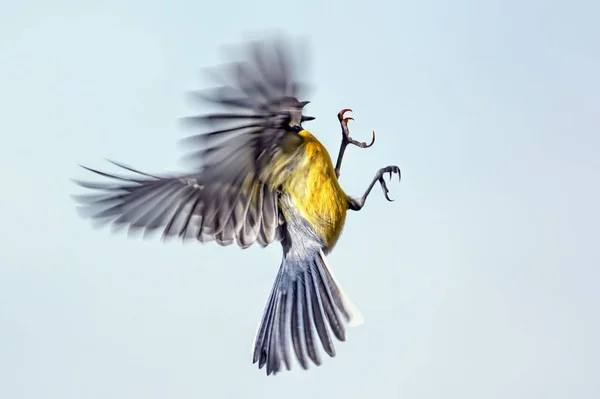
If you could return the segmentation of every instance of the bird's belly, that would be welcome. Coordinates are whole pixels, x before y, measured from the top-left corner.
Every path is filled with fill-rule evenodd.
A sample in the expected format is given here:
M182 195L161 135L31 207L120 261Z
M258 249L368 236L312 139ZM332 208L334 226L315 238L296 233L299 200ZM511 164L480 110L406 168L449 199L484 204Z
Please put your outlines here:
M294 171L293 177L288 183L285 191L293 198L296 207L301 215L310 225L319 238L323 240L326 250L332 249L340 235L344 225L348 203L347 196L340 187L328 154L318 153L311 160Z
M347 201L344 193L340 197L340 191L328 184L324 184L319 190L312 190L307 198L306 206L301 209L308 221L312 223L315 227L316 233L323 238L327 248L332 249L341 233L345 222L347 207Z

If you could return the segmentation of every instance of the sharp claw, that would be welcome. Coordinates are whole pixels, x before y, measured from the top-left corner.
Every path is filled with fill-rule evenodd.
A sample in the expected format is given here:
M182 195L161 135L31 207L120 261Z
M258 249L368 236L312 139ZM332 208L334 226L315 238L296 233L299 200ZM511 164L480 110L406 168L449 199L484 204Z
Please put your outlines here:
M349 120L354 120L354 118L350 117L346 117L341 120L341 122L347 130L347 124Z
M340 122L344 119L344 114L347 112L352 112L352 109L346 108L344 109L342 109L338 114L338 118Z
M366 146L367 148L372 146L374 144L375 140L375 133L373 129L372 134L372 140L370 144Z
M392 202L395 201L388 196L389 190L385 181L383 178L383 176L382 175L379 179L380 185L381 185L384 196L389 202Z
M385 196L386 200L388 200L390 202L394 202L394 200L389 197L388 193L386 193Z
M384 177L387 172L389 174L390 182L392 178L394 173L398 173L400 179L400 169L396 166L392 166L394 167L387 167L381 170L381 174L378 180L380 183L385 197L389 202L393 202L395 200L390 198L388 194L389 190L385 181Z
M341 110L338 114L338 119L342 126L343 136L343 140L345 144L352 144L361 148L369 148L374 144L375 140L375 133L376 132L372 131L372 139L370 143L362 142L355 140L351 137L347 125L350 120L354 121L355 119L352 117L345 117L345 112L352 112L352 109L346 108Z

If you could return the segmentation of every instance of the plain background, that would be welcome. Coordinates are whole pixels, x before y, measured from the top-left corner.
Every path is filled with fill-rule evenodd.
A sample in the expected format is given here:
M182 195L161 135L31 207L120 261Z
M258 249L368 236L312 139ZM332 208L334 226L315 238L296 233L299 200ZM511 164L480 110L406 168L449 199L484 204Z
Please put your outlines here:
M0 274L0 397L5 398L406 398L600 398L599 248L599 206L600 4L596 1L367 1L139 1L10 1L0 4L0 176L2 183ZM180 164L178 118L203 110L191 109L183 94L206 83L197 77L200 68L221 63L221 45L238 43L253 32L278 28L310 40L310 80L315 88L307 111L318 118L308 126L335 155L341 137L335 113L346 106L354 109L353 137L368 141L371 128L378 133L376 145L367 150L349 148L340 181L349 194L360 195L378 168L395 163L402 167L403 181L390 183L392 204L376 188L363 211L349 215L344 234L329 259L346 291L364 313L366 325L350 330L348 342L337 345L338 356L305 373L298 368L269 379L251 363L250 346L281 257L280 247L242 249L132 239L94 228L78 217L70 195L79 192L70 179L88 176L77 164L110 169L103 157L121 161L152 173L175 170Z

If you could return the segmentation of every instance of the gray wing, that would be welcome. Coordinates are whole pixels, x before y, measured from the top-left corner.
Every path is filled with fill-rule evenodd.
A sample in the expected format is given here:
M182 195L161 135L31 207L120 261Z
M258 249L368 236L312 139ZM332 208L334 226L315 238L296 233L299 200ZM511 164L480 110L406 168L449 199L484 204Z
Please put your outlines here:
M163 238L178 237L183 239L194 238L202 242L215 241L221 245L228 245L235 242L244 249L255 242L265 246L280 238L280 227L283 221L279 213L277 193L251 176L241 177L244 181L223 182L218 180L204 185L199 174L176 177L160 177L147 174L120 164L115 165L130 172L134 176L120 176L103 172L89 168L85 168L112 181L97 183L77 181L80 186L94 191L94 193L73 196L81 206L79 210L82 216L96 220L99 225L111 224L118 228L127 227L130 233L142 232L146 234L161 230Z
M244 249L256 242L264 246L281 239L281 226L284 222L278 206L278 183L290 173L302 150L303 139L296 132L303 121L315 119L302 114L302 109L308 103L299 101L300 85L292 68L291 55L293 50L280 41L252 42L245 47L247 59L222 68L228 81L216 89L197 93L199 99L219 107L219 111L185 119L190 126L201 131L183 141L191 152L186 158L193 162L193 173L177 176L154 176L117 163L129 174L122 176L84 167L110 181L100 183L77 181L79 185L94 192L74 197L80 205L80 214L97 222L146 233L162 230L163 237L195 238L203 242L214 241L224 246L235 242Z
M304 85L299 82L297 66L300 64L294 60L295 50L291 43L279 38L267 41L252 42L240 49L246 56L246 60L219 67L216 72L210 75L220 82L218 87L192 93L194 98L204 104L218 108L219 112L183 118L185 125L200 132L183 140L184 147L190 152L185 158L197 170L202 170L205 176L217 176L221 178L229 178L240 171L236 169L241 166L259 173L278 156L283 148L295 148L302 144L302 139L296 133L295 128L301 127L302 122L311 120L315 117L303 115L302 110L310 102L297 100L303 95ZM228 165L222 161L233 157L241 157L235 165Z

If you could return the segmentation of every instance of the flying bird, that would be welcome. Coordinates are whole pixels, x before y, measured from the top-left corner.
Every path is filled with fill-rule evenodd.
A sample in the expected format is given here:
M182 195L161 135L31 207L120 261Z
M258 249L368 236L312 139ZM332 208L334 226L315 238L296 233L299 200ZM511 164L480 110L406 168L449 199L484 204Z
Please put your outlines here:
M345 193L338 180L345 151L348 145L370 148L375 140L374 131L370 143L356 141L350 135L348 127L350 109L343 109L337 114L341 129L341 144L335 165L326 149L317 138L303 127L303 123L316 118L303 114L308 102L303 97L304 87L295 68L292 45L281 38L244 43L239 60L218 68L222 75L216 88L194 93L200 99L218 110L183 120L198 133L183 139L190 152L185 158L192 163L189 173L152 175L113 161L124 172L121 176L82 166L89 171L101 176L103 182L75 181L90 192L73 198L79 203L80 214L101 224L146 233L158 231L166 238L194 239L203 243L214 241L223 246L235 243L242 248L257 244L264 247L278 241L283 249L283 258L256 333L253 346L253 361L269 375L291 368L291 350L304 370L312 363L321 365L320 348L331 357L336 356L332 336L345 342L347 326L362 324L362 316L338 283L326 257L336 244L343 228L348 210L361 211L373 187L379 183L387 200L391 201L384 176L400 175L400 168L394 165L379 169L361 197L351 197Z

